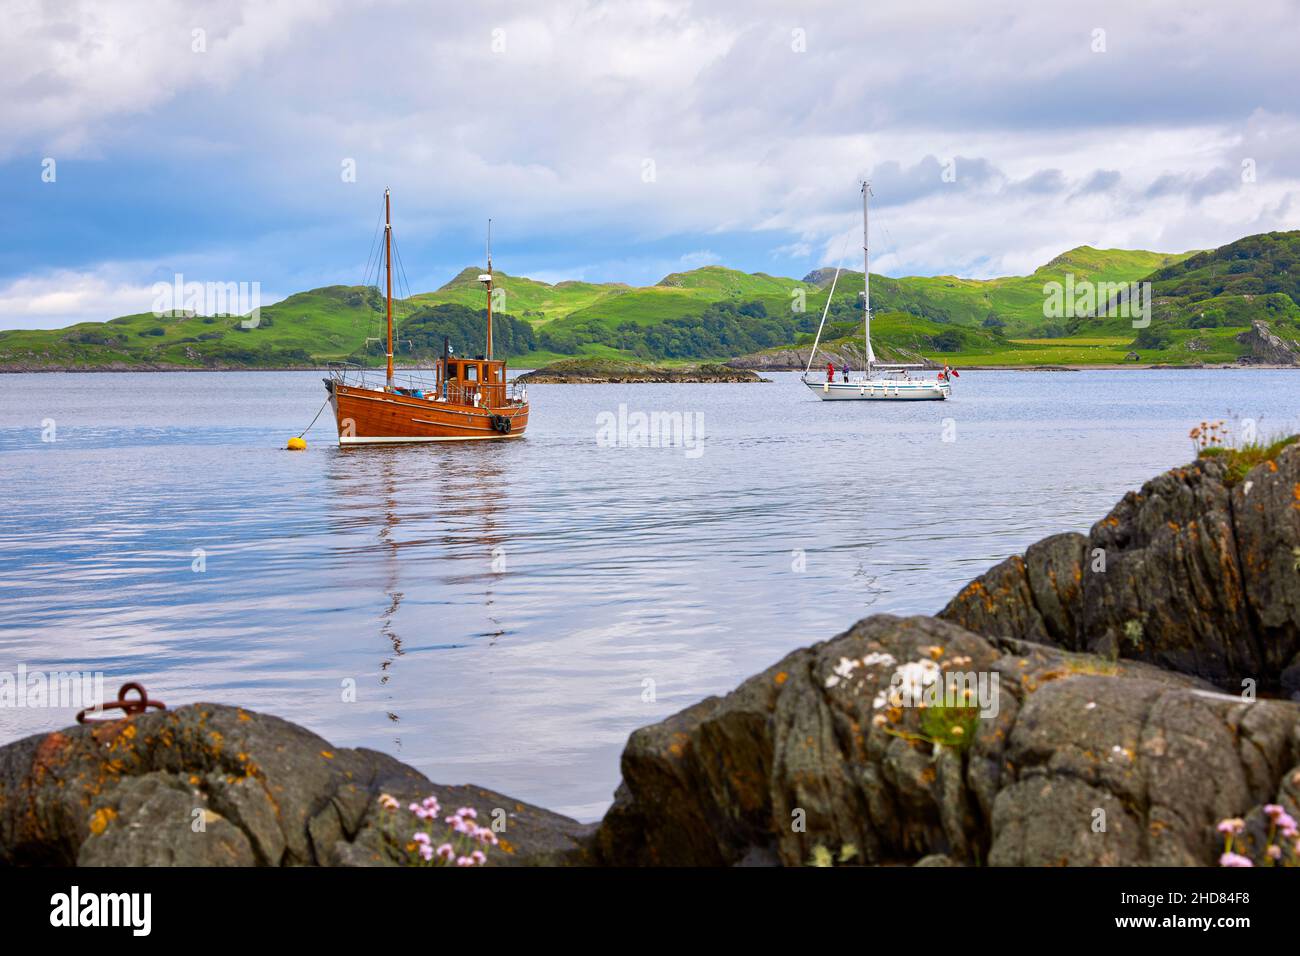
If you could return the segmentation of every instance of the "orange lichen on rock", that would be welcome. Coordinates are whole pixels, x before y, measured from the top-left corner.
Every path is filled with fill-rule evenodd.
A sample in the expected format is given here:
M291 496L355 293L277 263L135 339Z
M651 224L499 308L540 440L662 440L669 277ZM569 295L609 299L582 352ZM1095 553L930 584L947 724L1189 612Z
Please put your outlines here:
M98 810L93 814L89 823L89 827L92 833L97 836L103 833L106 829L111 821L116 818L117 814L115 810L111 808L105 807Z

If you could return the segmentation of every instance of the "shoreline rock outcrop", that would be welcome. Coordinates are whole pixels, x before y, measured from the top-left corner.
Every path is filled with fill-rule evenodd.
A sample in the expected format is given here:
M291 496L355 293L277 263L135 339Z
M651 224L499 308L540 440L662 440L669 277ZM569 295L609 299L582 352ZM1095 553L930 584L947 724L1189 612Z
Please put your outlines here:
M688 366L659 366L616 360L578 358L558 361L542 368L519 375L515 381L522 384L629 384L674 383L706 384L723 383L755 383L768 381L751 371L736 369L726 365L706 363Z
M1212 456L1164 473L1127 495L1088 534L1058 534L1032 545L1023 556L1012 556L970 583L938 615L982 635L1014 637L1058 646L1069 650L1132 658L1205 679L1227 692L1240 693L1246 680L1262 692L1300 693L1300 446L1292 445L1233 481L1226 460Z
M80 725L0 747L0 865L183 865L383 865L393 863L380 840L378 797L387 792L405 805L436 792L445 806L473 806L484 820L502 810L506 826L490 859L498 865L534 865L584 861L582 846L592 827L482 788L438 786L389 755L366 749L334 748L320 736L280 718L225 705L200 703L125 719Z
M1239 361L1246 364L1262 364L1278 366L1289 366L1300 365L1300 341L1283 339L1272 330L1267 322L1257 319L1252 321L1250 329L1237 335L1236 341L1250 348L1250 353L1240 357Z
M1011 639L990 640L934 618L876 615L830 641L800 649L722 698L711 698L632 736L623 757L623 782L596 838L603 861L623 865L728 865L763 862L798 865L822 856L867 864L913 864L939 855L965 865L1210 865L1223 847L1214 825L1274 800L1295 802L1300 795L1300 706L1284 701L1251 702L1219 693L1193 678L1134 662L1114 662ZM977 720L968 743L939 746L925 736L923 710L880 703L900 669L916 668L928 660L940 668L999 675L996 713Z

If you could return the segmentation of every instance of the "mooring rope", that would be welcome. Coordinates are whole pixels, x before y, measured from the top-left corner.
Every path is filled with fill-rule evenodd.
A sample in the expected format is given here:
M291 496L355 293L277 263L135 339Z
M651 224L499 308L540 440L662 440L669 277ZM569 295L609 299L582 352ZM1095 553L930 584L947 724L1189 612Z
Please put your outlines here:
M300 433L295 437L302 438L308 430L313 426L319 417L319 416L329 402L328 396L314 417L309 425Z

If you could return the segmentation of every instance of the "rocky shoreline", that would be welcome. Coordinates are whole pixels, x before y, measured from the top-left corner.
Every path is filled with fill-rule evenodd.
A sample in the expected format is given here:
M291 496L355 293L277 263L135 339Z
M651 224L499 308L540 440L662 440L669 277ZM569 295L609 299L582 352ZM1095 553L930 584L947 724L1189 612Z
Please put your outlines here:
M430 795L504 822L488 862L500 865L801 865L812 861L880 865L1214 865L1224 845L1217 823L1236 817L1256 847L1267 833L1266 805L1300 813L1300 449L1292 444L1240 477L1223 458L1207 457L1160 475L1126 496L1088 532L1053 535L970 581L936 617L870 616L828 640L792 652L727 695L707 699L631 735L621 759L622 782L603 821L587 825L476 786L440 786L382 752L342 749L280 718L217 704L200 704L26 738L0 748L0 863L15 865L384 865L399 862L382 838L381 793L405 803ZM967 706L916 707L895 695L926 672L977 687L978 716Z
M574 384L723 383L752 383L769 381L750 371L737 369L721 364L703 364L687 366L659 366L609 360L572 359L564 360L518 376L517 382L527 384Z

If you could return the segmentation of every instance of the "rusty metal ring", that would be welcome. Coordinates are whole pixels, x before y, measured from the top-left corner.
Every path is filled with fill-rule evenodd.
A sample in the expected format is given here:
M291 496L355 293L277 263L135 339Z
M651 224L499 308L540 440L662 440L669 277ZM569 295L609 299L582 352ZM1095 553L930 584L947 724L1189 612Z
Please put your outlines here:
M116 709L124 710L126 719L145 712L148 708L167 709L163 702L149 699L145 688L139 682L128 682L120 687L117 700L103 703L96 708L83 709L75 716L78 724L105 722L122 718L88 718L87 713L100 713L106 710ZM137 692L138 698L128 698L127 694L131 691Z

